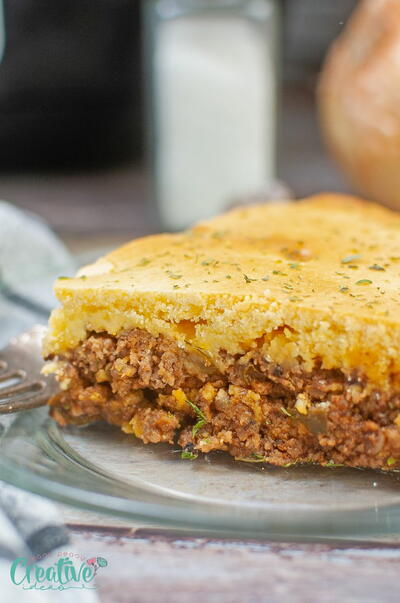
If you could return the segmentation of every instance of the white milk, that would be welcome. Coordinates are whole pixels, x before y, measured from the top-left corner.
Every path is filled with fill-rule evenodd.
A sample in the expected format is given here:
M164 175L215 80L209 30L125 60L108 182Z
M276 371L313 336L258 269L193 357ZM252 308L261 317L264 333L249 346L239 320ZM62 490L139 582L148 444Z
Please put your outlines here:
M173 229L183 228L195 221L222 211L238 197L255 194L270 185L275 175L275 103L276 83L272 44L265 28L240 16L215 16L195 15L160 22L157 27L154 52L155 134L155 166L157 197L164 225Z

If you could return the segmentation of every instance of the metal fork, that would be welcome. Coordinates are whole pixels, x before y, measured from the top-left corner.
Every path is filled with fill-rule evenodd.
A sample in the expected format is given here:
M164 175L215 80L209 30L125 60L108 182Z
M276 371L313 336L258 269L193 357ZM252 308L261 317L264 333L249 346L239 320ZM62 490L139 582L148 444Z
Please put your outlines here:
M46 328L38 325L30 330L12 338L8 345L0 351L0 414L10 413L38 407L46 404L49 397L57 391L57 384L53 376L45 376L40 373L43 366L43 360L41 354L41 344Z

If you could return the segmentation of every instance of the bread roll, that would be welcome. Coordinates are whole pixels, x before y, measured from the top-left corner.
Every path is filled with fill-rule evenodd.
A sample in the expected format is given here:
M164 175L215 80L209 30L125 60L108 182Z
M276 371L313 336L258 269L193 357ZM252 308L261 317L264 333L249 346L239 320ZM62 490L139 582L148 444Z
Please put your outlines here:
M365 195L400 210L400 0L362 0L356 8L342 33L329 51L319 82L318 97L321 126L328 147L356 189Z

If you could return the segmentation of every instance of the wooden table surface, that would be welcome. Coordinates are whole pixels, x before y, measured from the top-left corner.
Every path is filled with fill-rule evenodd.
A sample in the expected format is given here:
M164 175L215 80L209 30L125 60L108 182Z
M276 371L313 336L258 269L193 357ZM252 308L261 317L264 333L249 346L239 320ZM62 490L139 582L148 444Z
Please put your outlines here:
M225 603L284 603L389 602L398 603L400 596L398 590L400 551L398 546L382 546L326 544L304 544L222 540L178 535L167 531L144 528L133 530L127 526L107 528L96 526L71 525L72 541L77 548L88 556L101 555L109 561L108 567L98 573L99 599L104 602L126 603L130 602L141 603L202 603L206 602Z
M292 602L399 602L398 583L400 572L400 548L395 541L379 545L371 543L362 545L286 543L217 540L173 533L155 526L150 528L71 509L59 507L71 531L72 544L81 552L106 557L110 565L98 574L99 594L101 602L176 603ZM100 173L62 174L0 174L0 197L42 215L64 239L71 249L78 252L120 243L125 240L157 230L158 225L154 207L151 203L148 180L140 167L127 165ZM311 91L304 91L284 98L284 118L281 136L281 175L300 196L319 190L343 190L346 186L337 171L322 151L312 107Z

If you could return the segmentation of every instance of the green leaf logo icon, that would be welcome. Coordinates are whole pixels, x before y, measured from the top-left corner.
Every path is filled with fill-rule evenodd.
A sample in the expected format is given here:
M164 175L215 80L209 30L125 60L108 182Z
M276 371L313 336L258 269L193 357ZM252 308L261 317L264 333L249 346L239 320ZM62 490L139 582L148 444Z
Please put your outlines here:
M97 557L97 563L99 567L106 567L108 564L107 560L105 558L101 557Z

